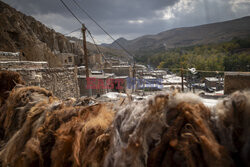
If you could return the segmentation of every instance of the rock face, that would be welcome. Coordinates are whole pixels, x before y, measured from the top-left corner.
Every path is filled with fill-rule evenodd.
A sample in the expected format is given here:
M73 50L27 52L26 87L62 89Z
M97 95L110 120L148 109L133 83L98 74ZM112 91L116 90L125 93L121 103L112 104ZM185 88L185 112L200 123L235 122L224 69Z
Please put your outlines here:
M62 65L58 57L62 53L69 53L74 54L78 56L77 61L78 65L84 53L82 46L82 41L76 38L72 37L66 37L62 34L55 32L54 30L47 27L43 24L32 17L24 14L18 11L6 4L1 1L0 2L0 51L11 52L21 52L22 60L39 61L48 61L50 67L60 66ZM126 61L129 60L128 56L125 52L118 49L113 49L105 47L99 46L100 51L107 57L117 57L122 60ZM95 45L91 43L87 42L88 54L94 54L98 53Z
M56 54L61 53L72 53L81 56L84 54L83 50L80 44L73 42L71 42L63 35L54 31L54 30L47 27L43 24L32 17L31 16L27 16L17 11L1 1L0 2L0 50L2 51L21 52L23 60L42 61L48 61L50 66L60 66L60 62L56 56Z

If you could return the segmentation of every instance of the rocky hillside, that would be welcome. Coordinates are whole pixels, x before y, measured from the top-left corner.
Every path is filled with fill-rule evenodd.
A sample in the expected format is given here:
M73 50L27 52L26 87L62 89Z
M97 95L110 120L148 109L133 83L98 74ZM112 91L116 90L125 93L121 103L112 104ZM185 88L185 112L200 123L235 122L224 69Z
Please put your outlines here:
M250 16L234 20L216 23L204 25L199 26L191 27L178 28L162 32L158 34L154 35L148 35L137 38L133 40L127 40L123 38L116 40L129 50L135 53L142 52L154 51L161 49L165 49L182 47L205 44L218 43L226 41L230 41L233 37L243 38L250 35ZM118 48L117 44L113 43L114 44L106 45L108 44L102 45L113 48Z
M0 2L0 18L1 16L0 25L0 51L6 51L15 52L17 51L22 52L23 58L21 59L28 60L45 61L47 60L51 66L59 66L60 64L57 58L54 53L57 52L65 52L70 51L72 45L65 39L63 35L57 33L53 30L48 28L40 22L36 21L33 17L27 16L17 11L1 1Z
M43 24L32 17L31 16L27 16L6 4L1 1L0 2L0 51L4 51L17 52L17 51L22 52L23 57L22 58L23 60L44 61L48 61L50 66L60 66L60 62L56 54L61 53L73 53L80 56L84 54L82 47L82 43L76 42L74 40L70 40L63 35L54 31L54 30L47 27ZM105 50L105 52L112 56L120 55L124 55L124 53L120 51L115 49L111 49L102 47L102 51ZM96 49L92 43L88 43L88 47L90 53L96 52Z

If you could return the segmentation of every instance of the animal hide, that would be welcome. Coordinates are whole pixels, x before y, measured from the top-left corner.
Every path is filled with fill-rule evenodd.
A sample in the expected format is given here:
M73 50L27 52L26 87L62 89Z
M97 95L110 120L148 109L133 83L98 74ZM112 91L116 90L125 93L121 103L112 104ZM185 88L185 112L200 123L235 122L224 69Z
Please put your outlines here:
M130 104L123 109L117 112L113 125L111 141L111 147L106 158L105 166L157 166L232 166L233 162L226 148L219 144L210 128L210 110L202 104L201 100L196 96L192 94L171 93L169 94L158 95L146 101Z
M214 123L214 127L212 128L217 136L220 143L228 149L234 161L236 162L237 166L250 166L250 108L250 91L246 91L242 92L238 91L222 100L220 100L214 109L212 113L212 118L211 118Z
M4 93L0 94L1 99L0 110L0 166L21 167L37 166L44 167L90 167L134 166L138 167L171 166L191 167L202 166L249 166L250 144L250 91L236 92L222 100L212 109L207 108L198 96L191 93L168 92L153 96L145 100L133 102L129 99L121 99L117 102L110 103L106 102L101 103L90 98L61 100L53 96L51 92L39 87L27 87L15 84L22 82L18 73L0 73L1 79L7 78L8 82L0 83Z
M3 104L9 95L9 93L16 85L17 84L24 84L24 82L21 78L20 74L16 72L8 71L0 71L0 107Z
M1 149L0 156L2 162L2 166L55 166L102 166L104 158L109 146L110 130L109 132L110 125L113 120L114 113L108 104L98 104L90 106L75 106L73 102L64 102L54 97L50 92L38 87L23 87L19 88L13 89L5 104L2 107L7 110L1 110L1 118L5 118L1 127L5 132L3 137L4 143Z

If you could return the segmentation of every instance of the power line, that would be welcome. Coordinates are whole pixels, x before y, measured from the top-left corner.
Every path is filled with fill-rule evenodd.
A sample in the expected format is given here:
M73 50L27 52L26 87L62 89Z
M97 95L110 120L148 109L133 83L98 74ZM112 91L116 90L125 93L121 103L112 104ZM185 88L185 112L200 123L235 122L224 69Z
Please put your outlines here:
M87 28L87 31L89 34L97 50L99 54L102 54L98 46L95 41L95 40L89 30Z
M81 30L81 28L77 28L79 29L76 29L68 33L62 35L66 36L74 32Z
M85 10L74 0L73 1L81 10L83 12L90 18L93 22L107 34L116 44L122 48L125 52L131 56L132 56L132 57L134 61L134 56L125 48L118 42L103 28L101 28L103 27L89 15L86 10ZM75 18L79 23L83 25L82 21L76 16L64 2L63 0L60 0L61 2L66 8ZM99 53L101 53L99 47L97 46L95 41L92 35L88 29L86 28L92 39Z
M80 24L84 24L79 20L81 19L78 19L78 18L70 9L64 2L63 0L60 0L61 2L67 9L76 19Z
M83 12L95 23L98 27L102 29L102 31L108 35L116 44L120 47L128 54L133 57L133 60L134 58L133 54L132 54L118 42L101 26L96 20L89 15L87 11L80 6L79 3L74 0L72 0L81 10Z
M218 73L233 72L245 72L243 71L216 71L202 70L196 70L197 72L206 73ZM187 69L182 68L184 69L180 68L159 68L157 69L170 70L180 71L181 70L185 71L189 71L191 70Z
M75 18L81 25L83 25L82 21L73 13L69 7L65 4L63 0L60 0L62 3L66 8ZM99 53L101 53L99 47L97 46L95 41L92 35L88 29L86 27L85 25L85 27L87 31L90 35L90 37L91 37L93 41L95 46ZM82 29L80 28L77 29L72 31L72 32L68 33L69 35L71 33L80 30L78 29Z

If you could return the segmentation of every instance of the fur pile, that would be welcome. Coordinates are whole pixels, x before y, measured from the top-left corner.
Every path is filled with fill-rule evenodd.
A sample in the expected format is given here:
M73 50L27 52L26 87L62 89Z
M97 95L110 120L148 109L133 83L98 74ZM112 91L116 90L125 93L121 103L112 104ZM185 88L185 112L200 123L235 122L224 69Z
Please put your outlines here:
M24 82L21 78L20 74L16 72L6 71L1 71L0 74L0 107L1 105L1 104L5 102L5 101L9 95L9 93L16 85L17 84L24 84Z
M1 143L0 152L0 156L1 166L21 167L26 166L51 166L55 167L68 166L102 166L104 159L109 147L110 130L110 126L113 120L114 114L110 104L95 104L91 106L76 105L80 102L73 99L62 101L53 96L51 92L39 87L20 87L13 88L6 101L1 105L0 112Z
M168 166L231 166L234 164L226 148L219 144L211 130L210 111L207 107L204 106L198 97L192 94L179 94L158 95L149 100L138 103L134 103L117 112L113 125L111 143L111 147L106 158L105 166Z
M214 127L212 128L217 136L218 140L222 145L226 147L235 163L238 166L250 166L250 91L246 91L242 92L238 91L220 101L213 110L211 119L213 122Z
M167 166L189 166L193 167L204 166L249 166L250 160L250 92L236 92L221 101L212 109L206 107L198 96L190 93L185 94L173 92L157 95L143 101L131 102L130 98L121 100L113 104L107 103L101 103L92 99L70 99L63 101L53 96L51 92L39 87L28 87L20 86L7 86L5 90L11 91L0 107L0 166L21 167L25 166L56 167L81 167L94 167L103 166L110 167L117 166L121 167L130 166L142 167Z
M24 87L12 91L6 103L6 110L1 110L1 117L5 118L4 123L2 127L4 132L3 139L5 143L0 153L0 157L3 166L52 166L56 167L63 166L100 166L109 147L109 128L114 114L107 104L98 104L90 106L77 106L73 107L72 103L63 102L52 96L46 92L42 92L40 87ZM16 104L14 98L20 98ZM12 100L14 103L9 104Z

